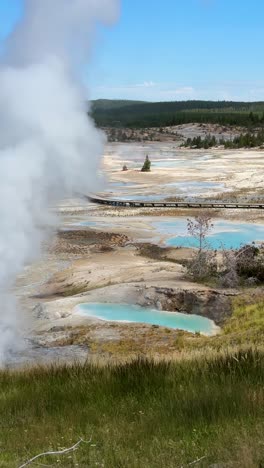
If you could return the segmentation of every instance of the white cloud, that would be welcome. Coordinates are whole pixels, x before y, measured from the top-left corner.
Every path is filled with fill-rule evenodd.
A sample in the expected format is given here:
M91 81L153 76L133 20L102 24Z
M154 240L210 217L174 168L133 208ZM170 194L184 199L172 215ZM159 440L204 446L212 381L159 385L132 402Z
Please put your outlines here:
M109 87L105 86L98 86L93 89L93 97L96 98L129 99L136 99L154 101L180 99L187 99L196 92L192 86L182 86L170 84L156 83L152 81L145 81L141 83Z
M98 86L93 89L93 98L126 99L153 101L161 101L184 100L192 99L195 100L220 100L249 101L264 100L264 81L255 81L236 80L236 81L213 82L215 83L206 82L193 84L189 83L156 83L153 81L145 81L142 83L130 84L118 86Z
M146 81L142 84L137 86L141 87L145 87L147 88L156 86L156 84L152 81Z

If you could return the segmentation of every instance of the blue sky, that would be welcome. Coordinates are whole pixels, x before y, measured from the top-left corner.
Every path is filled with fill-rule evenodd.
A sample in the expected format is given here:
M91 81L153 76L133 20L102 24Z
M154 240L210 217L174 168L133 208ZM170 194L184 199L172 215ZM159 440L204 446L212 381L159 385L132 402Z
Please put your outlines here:
M90 88L92 97L152 100L176 100L189 99L264 100L264 0L122 0L120 21L110 30L101 30L96 51L85 75L85 79ZM0 37L6 35L19 15L22 0L0 0Z
M15 22L19 19L22 9L22 1L18 0L0 0L0 40L2 40L11 32Z

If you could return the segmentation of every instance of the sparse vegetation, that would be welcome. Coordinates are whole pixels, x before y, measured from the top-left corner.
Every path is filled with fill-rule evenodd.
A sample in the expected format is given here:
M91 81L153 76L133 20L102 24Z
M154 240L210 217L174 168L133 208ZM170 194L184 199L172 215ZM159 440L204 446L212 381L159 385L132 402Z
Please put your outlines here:
M187 274L195 281L205 281L214 279L215 283L225 288L235 288L239 286L253 286L257 284L264 283L264 249L263 245L257 246L255 244L245 245L238 249L225 250L224 244L221 252L222 262L216 261L216 251L212 250L207 240L207 236L214 225L209 214L205 213L195 217L194 220L187 219L187 228L188 234L198 241L198 250L195 252L190 260L186 262Z

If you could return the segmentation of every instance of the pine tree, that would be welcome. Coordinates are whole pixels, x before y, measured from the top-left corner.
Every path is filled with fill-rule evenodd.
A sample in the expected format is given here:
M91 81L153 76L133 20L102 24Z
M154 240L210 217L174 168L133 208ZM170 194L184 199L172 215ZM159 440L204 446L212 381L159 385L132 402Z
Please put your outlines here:
M150 162L149 158L147 154L145 161L141 170L141 172L150 172L151 168L151 160Z

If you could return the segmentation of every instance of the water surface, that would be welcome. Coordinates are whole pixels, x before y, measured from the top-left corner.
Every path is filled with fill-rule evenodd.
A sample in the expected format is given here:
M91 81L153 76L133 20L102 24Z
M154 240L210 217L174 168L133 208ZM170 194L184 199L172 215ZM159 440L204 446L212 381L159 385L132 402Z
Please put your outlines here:
M197 332L208 335L212 334L216 329L214 322L204 317L173 312L159 311L155 309L146 308L134 305L103 303L89 303L79 305L78 308L79 312L88 316L107 321L122 322L129 322L144 323L162 326L175 329L180 329L194 333Z
M259 243L264 242L264 225L262 225L251 223L238 223L222 220L215 220L213 229L207 236L208 247L215 249L220 249L225 248L229 249L234 248L238 248L246 244L250 244L253 242ZM199 241L187 234L187 220L183 218L180 218L173 221L168 221L154 222L153 224L156 229L165 235L174 234L166 239L166 245L174 247L199 247Z

